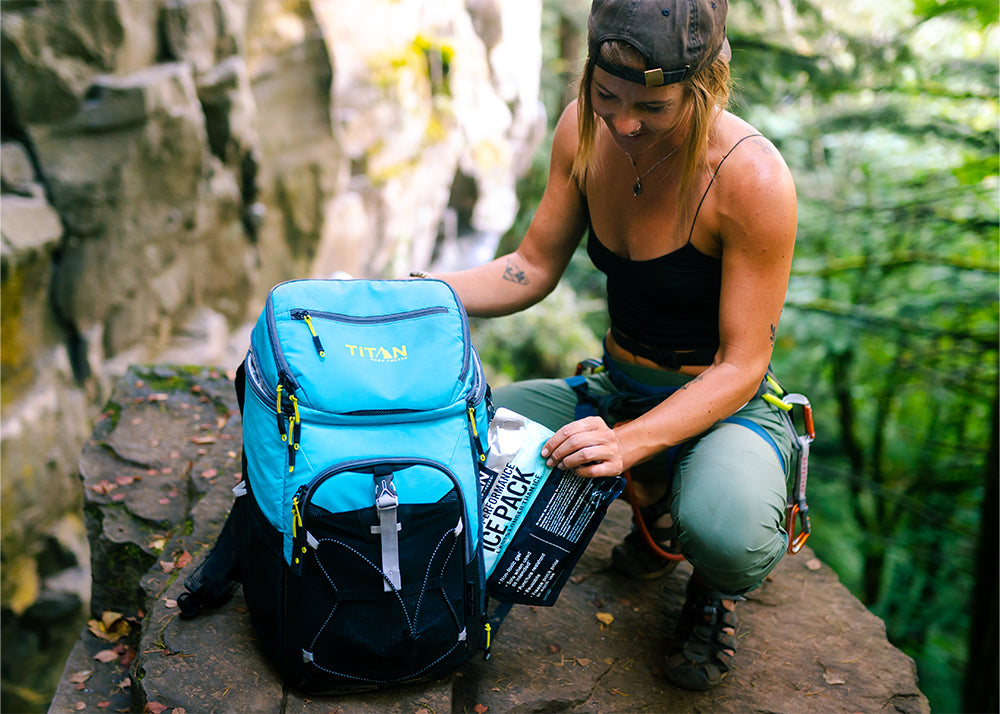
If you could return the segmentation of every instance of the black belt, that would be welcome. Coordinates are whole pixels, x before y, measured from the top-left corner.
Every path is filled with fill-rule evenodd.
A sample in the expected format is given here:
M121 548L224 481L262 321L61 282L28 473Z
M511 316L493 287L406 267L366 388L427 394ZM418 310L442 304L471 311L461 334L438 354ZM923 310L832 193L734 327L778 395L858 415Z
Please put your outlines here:
M683 352L656 348L645 345L625 335L615 328L611 328L611 333L614 341L624 349L637 356L649 359L661 367L672 369L677 369L683 366L709 366L713 361L717 351L717 347L705 347Z

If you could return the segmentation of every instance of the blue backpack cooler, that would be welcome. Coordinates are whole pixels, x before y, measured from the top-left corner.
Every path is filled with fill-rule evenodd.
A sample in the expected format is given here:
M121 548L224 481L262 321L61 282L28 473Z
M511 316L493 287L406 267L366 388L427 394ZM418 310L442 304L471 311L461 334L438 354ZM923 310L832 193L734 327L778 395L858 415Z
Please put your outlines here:
M481 543L481 510L478 465L485 457L488 420L487 386L479 359L470 342L468 318L450 286L437 280L295 280L274 286L252 332L250 348L236 381L242 409L245 495L240 495L211 555L185 584L205 602L179 602L188 617L211 601L212 558L227 550L239 561L229 575L243 583L245 599L260 643L290 686L316 693L356 687L375 687L446 675L489 643Z

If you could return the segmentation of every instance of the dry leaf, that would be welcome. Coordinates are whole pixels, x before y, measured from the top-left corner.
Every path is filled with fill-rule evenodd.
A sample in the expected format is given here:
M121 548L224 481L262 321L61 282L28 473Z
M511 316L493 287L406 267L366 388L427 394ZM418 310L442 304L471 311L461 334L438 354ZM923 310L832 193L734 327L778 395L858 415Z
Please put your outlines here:
M610 613L602 612L596 613L596 617L603 625L608 626L613 622L614 618Z
M144 712L147 714L160 714L167 708L166 705L162 704L158 702L147 702L145 706Z
M89 631L99 638L110 642L114 642L128 635L130 631L130 626L127 620L119 613L108 611L103 613L100 621L96 620L89 620L88 625Z
M84 710L86 707L86 703L82 701L77 701L74 706L75 710L80 711Z
M478 714L485 714L488 710L488 706L483 704L475 704L474 711Z
M92 491L98 494L105 495L114 490L118 487L117 484L111 482L106 479L102 479L100 482L90 487Z
M162 551L166 544L166 538L156 538L148 544L148 548L155 551Z
M585 658L576 658L575 660L578 665L582 667L588 667L592 662L592 660Z
M168 573L172 572L175 568L174 563L170 562L163 561L159 561L159 565L164 573Z
M70 675L69 680L71 683L80 684L84 683L90 678L92 674L92 670L83 670L74 673Z
M172 609L177 607L177 599L164 598L163 600L165 608Z
M110 701L104 700L100 702L96 705L96 706L101 709L106 709L110 707Z
M186 550L175 556L174 566L179 569L184 567L190 563L193 559L192 555Z
M123 475L115 477L115 483L120 486L126 486L131 484L136 479L132 476L128 475Z
M202 478L206 479L210 479L214 478L219 475L218 469L213 468L205 470L200 474Z
M123 690L128 688L131 686L131 682L130 677L126 677L116 684L119 689Z
M823 566L820 560L816 558L812 558L805 563L806 567L810 570L814 570L812 571L818 570Z
M103 663L109 663L118 659L119 655L118 653L111 649L106 649L95 654L93 658Z
M155 402L164 401L168 400L168 393L155 393L150 395L146 398L150 402Z
M176 707L173 709L171 714L186 714L186 710L184 708L180 707Z
M842 675L827 668L824 668L824 672L823 677L825 682L830 685L841 685L846 684L846 680Z

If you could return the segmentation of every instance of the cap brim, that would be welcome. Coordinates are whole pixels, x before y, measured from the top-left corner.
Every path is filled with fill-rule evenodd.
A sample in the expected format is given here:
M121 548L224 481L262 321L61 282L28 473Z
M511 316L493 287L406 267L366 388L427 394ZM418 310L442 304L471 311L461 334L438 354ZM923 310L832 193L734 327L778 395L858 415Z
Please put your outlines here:
M719 53L719 56L726 60L728 62L730 62L732 58L732 52L728 37L724 37L724 41Z

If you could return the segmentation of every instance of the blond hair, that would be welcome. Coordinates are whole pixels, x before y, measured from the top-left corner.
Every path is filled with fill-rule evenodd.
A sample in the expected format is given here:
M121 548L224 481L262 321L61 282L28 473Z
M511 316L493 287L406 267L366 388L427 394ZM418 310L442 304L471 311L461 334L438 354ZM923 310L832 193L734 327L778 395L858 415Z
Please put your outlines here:
M728 108L731 89L731 79L728 61L720 57L706 68L680 82L683 90L682 110L688 114L689 129L683 142L684 164L676 195L680 209L678 227L685 225L693 207L692 194L700 173L707 168L707 151L709 134L719 111ZM586 62L579 83L577 112L578 124L578 144L571 171L571 177L582 190L588 171L593 168L595 157L595 143L598 121L591 100L591 90L596 58L590 55ZM599 51L606 62L646 69L644 58L633 46L625 42L612 40L604 42Z

